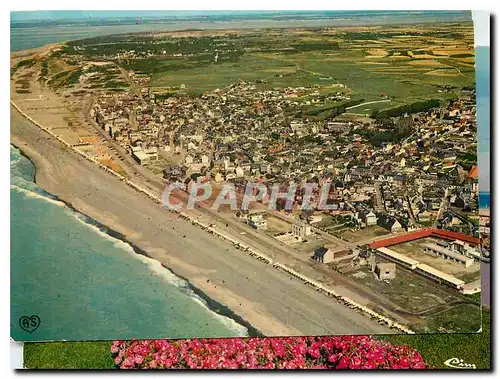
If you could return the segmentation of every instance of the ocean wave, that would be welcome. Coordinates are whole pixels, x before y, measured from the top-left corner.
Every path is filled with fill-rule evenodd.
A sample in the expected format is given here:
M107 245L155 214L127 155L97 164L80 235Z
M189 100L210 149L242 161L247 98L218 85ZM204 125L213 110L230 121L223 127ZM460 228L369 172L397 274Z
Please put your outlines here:
M211 310L206 301L194 292L190 287L187 281L179 277L162 265L159 261L137 253L129 243L113 237L106 233L105 229L93 224L91 219L85 215L75 211L69 210L68 213L81 223L92 229L101 236L106 239L113 242L114 247L122 250L130 254L131 256L140 261L147 267L149 271L161 278L164 282L173 286L178 289L192 300L207 310L207 311L227 328L239 336L248 336L248 329L229 317L220 314Z
M67 205L63 202L49 197L43 194L20 186L15 184L11 184L10 188L20 193L22 193L26 196L30 198L33 198L48 202L61 207L65 207ZM33 188L36 189L36 187Z
M175 286L181 290L194 301L207 310L225 326L234 332L239 336L248 336L248 332L247 328L241 325L232 319L211 310L206 301L194 292L189 286L188 282L177 276L159 262L151 258L144 256L135 253L133 249L129 244L127 250L127 251L131 251L137 259L146 264L149 270L156 274L166 282ZM121 244L117 244L117 247L121 247ZM126 244L124 242L120 241L122 244Z
M29 159L22 155L21 151L15 147L11 145L10 154L10 173L11 181L23 180L27 182L34 183L34 165Z
M52 197L50 193L46 192L35 183L29 180L24 172L26 169L25 165L31 162L23 156L19 150L11 145L11 189L23 194L28 197L38 199L61 207L65 207L65 213L92 230L106 240L113 242L114 247L125 251L135 258L141 261L147 268L150 271L161 278L166 283L172 285L206 310L227 328L239 336L248 336L248 329L232 319L211 310L206 301L194 292L190 287L187 281L179 277L165 267L159 262L153 259L137 253L130 244L114 237L108 234L106 228L98 226L91 218L81 213L70 208L63 202Z

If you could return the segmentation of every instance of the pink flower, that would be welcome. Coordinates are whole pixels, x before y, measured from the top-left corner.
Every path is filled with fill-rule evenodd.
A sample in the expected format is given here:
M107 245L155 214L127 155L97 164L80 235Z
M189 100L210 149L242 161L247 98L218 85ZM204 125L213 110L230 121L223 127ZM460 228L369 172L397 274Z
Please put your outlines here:
M330 336L324 337L247 338L209 339L193 339L170 341L166 340L114 341L110 349L115 358L115 364L122 369L136 368L149 369L184 369L188 368L201 369L235 369L239 368L254 369L302 369L306 368L321 369L407 369L411 368L420 369L427 368L420 354L407 346L395 346L385 342L375 340L369 336Z

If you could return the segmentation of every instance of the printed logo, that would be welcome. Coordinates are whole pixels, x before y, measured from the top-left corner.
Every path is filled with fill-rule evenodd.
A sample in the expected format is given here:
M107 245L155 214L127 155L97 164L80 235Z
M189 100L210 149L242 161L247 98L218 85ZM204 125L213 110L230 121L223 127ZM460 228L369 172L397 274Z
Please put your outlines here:
M444 364L449 367L459 369L476 369L476 365L472 364L464 363L463 359L453 358L452 358L445 361Z
M19 324L22 329L30 333L30 334L35 331L39 326L41 321L38 315L33 315L29 317L27 316L22 316L19 320Z

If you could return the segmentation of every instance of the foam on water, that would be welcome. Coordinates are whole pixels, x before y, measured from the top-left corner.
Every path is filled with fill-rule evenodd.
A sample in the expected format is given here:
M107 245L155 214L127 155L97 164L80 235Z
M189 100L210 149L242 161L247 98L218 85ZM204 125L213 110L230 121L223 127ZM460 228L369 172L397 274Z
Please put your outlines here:
M65 207L66 205L64 202L48 197L37 192L32 191L25 188L20 187L16 185L11 185L10 188L20 193L23 193L26 197L33 198L47 202L48 202L61 207Z
M104 282L106 286L129 286L128 282L135 283L135 291L147 291L140 297L151 298L143 303L149 307L153 313L164 312L167 318L176 315L175 323L172 318L166 326L176 335L181 334L189 336L189 330L201 330L195 336L205 337L216 336L247 336L249 332L246 328L230 318L211 310L206 301L193 290L187 281L177 276L173 272L162 266L160 262L137 253L130 244L109 234L110 230L100 225L90 218L66 206L66 204L41 188L34 181L34 168L29 160L24 157L18 149L11 147L11 190L21 194L27 198L34 199L41 202L40 207L55 205L66 215L80 224L91 230L91 234L97 237L95 243L92 237L60 218L61 213L54 213L54 223L45 221L44 216L36 216L32 219L31 212L45 214L46 210L41 210L36 203L30 203L25 209L19 196L11 197L11 211L14 212L15 228L10 231L22 235L23 220L25 217L28 223L44 222L43 228L34 230L35 238L41 238L42 229L50 232L58 230L58 224L62 223L68 226L61 236L54 234L48 239L42 239L43 248L37 244L25 245L19 240L15 245L11 254L19 259L10 262L15 265L16 280L12 283L11 288L26 290L26 285L30 286L28 293L34 296L41 296L39 283L50 291L65 291L58 288L60 281L52 283L35 282L27 274L25 266L17 267L17 262L23 259L33 259L43 265L49 265L49 270L53 270L55 260L50 261L56 257L62 245L52 245L52 238L56 238L53 243L60 243L58 237L65 238L64 233L75 241L69 244L79 250L72 255L72 250L68 250L63 259L57 266L60 275L68 272L67 268L72 267L70 262L80 262L81 268L73 273L68 274L68 280L74 280L74 276L87 274L91 270L96 270L97 274L95 281L108 276L102 265L105 262L116 262L119 266L110 266L109 271L117 274L117 280L112 282ZM45 331L47 338L41 339L60 340L71 335L71 339L81 339L82 331L71 334L71 328L64 333L58 331L58 327L46 324ZM28 307L38 307L36 300L23 300L22 292L14 293L14 308L11 308L11 317L17 317L17 312ZM94 332L90 338L88 333L82 339L93 339L113 335L109 338L121 338L103 325L90 325L85 333ZM82 287L83 294L73 300L78 306L91 307L96 300L92 291ZM128 323L127 317L122 320L127 323L121 328L129 333L135 333L139 330L145 330L147 323L143 324L147 317L140 324ZM103 304L93 311L101 314L104 319L113 319L117 322L122 319L108 310L107 305ZM51 309L57 309L61 304L55 298L54 308L40 308L41 311L52 313ZM68 317L80 317L75 310L67 309ZM29 265L30 270L40 271L38 266ZM150 313L138 312L138 317L143 317ZM128 278L125 272L131 269L132 277ZM170 311L172 306L181 308L175 312ZM164 287L155 284L157 280L164 283ZM24 213L15 213L17 209L24 209ZM93 280L86 281L84 285L93 284ZM106 245L98 239L112 242ZM82 245L77 242L82 241L84 245L82 254ZM66 321L60 313L59 319ZM114 292L118 297L122 292ZM73 306L65 303L63 307ZM17 251L15 246L24 250ZM29 253L29 249L33 249L33 253ZM24 246L30 246L27 251ZM124 298L130 298L123 293ZM167 298L167 304L162 305ZM43 266L46 271L48 266ZM103 302L97 301L98 305Z
M211 311L206 301L196 294L189 286L188 282L177 276L172 272L163 266L157 261L151 258L136 254L131 246L121 241L120 242L119 246L134 254L135 257L147 265L150 270L159 276L165 281L181 289L194 301L207 310ZM215 312L211 313L220 320L219 321L239 335L244 336L248 336L248 329L230 318L219 314ZM122 244L127 245L126 247L122 247Z
M176 287L198 304L207 310L222 323L231 330L242 336L247 336L248 332L247 328L239 324L232 319L211 310L206 301L194 292L190 287L187 281L179 277L156 260L137 253L130 244L111 236L97 226L89 223L90 219L86 216L78 212L70 211L68 213L81 223L92 229L102 237L114 242L114 247L118 248L128 253L136 259L140 261L153 273L159 277L165 282Z

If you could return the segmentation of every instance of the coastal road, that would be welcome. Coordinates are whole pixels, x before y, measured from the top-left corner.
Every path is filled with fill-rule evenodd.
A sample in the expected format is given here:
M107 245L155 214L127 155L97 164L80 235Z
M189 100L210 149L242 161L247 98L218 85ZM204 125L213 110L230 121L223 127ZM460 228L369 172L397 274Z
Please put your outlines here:
M82 212L123 235L128 240L145 251L151 257L159 261L175 273L187 279L197 288L218 302L227 306L237 315L268 336L289 335L356 334L393 333L393 331L325 296L288 275L280 272L235 248L230 244L203 231L168 211L76 154L63 148L61 144L20 116L18 112L11 107L11 141L31 158L37 167L36 179L38 184Z

